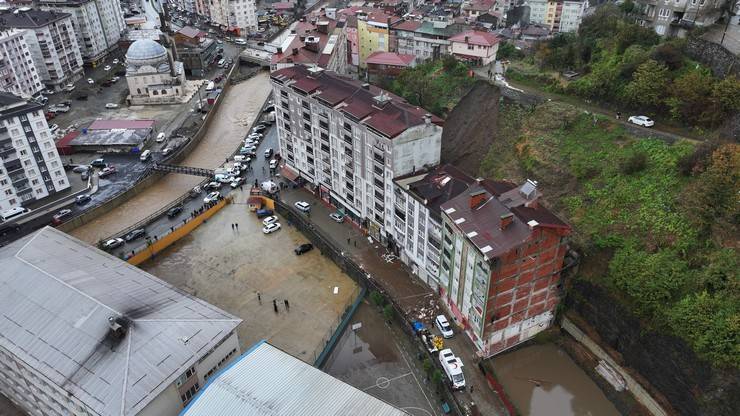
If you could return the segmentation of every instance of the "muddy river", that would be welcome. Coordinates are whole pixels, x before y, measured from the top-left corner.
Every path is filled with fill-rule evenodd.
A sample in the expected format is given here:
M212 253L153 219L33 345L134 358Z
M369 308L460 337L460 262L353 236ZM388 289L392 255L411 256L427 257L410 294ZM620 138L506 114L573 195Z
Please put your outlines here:
M523 415L538 416L619 416L617 410L585 372L579 368L563 350L552 344L530 346L493 358L493 364L497 376L517 408Z

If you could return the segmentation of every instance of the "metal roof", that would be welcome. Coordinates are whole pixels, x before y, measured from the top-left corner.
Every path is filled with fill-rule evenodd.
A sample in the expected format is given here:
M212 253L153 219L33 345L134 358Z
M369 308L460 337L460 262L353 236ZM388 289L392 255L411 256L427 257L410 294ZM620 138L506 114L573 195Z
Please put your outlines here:
M408 416L408 414L341 381L263 341L243 354L240 358L212 379L181 414L181 416L232 416L243 415L258 416L262 415L277 416L340 416L352 415L375 416Z
M0 250L0 335L0 345L55 384L83 402L98 415L136 415L187 369L204 356L239 325L241 320L199 299L194 297L135 267L51 227L46 227L38 232L18 240ZM123 338L113 341L108 322L109 316L128 320L128 329Z

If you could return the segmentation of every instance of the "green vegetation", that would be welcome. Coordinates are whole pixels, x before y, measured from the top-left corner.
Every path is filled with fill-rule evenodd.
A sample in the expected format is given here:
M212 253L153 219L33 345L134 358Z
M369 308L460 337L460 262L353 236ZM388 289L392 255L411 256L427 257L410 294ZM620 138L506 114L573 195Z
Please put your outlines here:
M634 6L631 2L625 2L619 7L607 5L598 8L595 13L585 18L577 34L562 34L539 45L530 62L536 64L540 72L534 75L513 71L508 75L512 79L530 78L550 91L576 95L584 98L604 101L636 111L669 117L684 125L711 128L716 127L729 117L740 112L740 81L732 76L721 80L712 76L708 69L688 59L684 52L685 42L681 40L663 40L649 28L639 26L626 17ZM584 75L571 82L562 81L542 72L574 70Z
M422 64L414 68L405 69L395 80L381 83L381 87L388 89L404 98L412 104L422 107L439 116L444 116L456 105L459 100L474 85L475 79L469 76L469 68L464 64L458 61L453 57L447 56L439 60Z
M584 255L579 278L590 279L608 288L644 321L645 326L682 336L700 355L717 365L740 367L740 279L736 246L738 222L740 218L740 144L695 144L681 141L671 144L654 139L632 137L619 125L607 119L584 113L568 105L550 102L529 110L504 104L500 112L502 122L493 144L481 166L480 176L520 181L526 178L538 179L548 201L556 212L575 227L571 242Z

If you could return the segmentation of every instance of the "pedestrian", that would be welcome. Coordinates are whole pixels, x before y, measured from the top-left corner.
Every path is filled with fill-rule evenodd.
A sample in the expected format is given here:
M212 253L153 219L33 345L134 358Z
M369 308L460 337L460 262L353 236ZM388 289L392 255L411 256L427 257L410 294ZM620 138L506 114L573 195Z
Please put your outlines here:
M276 299L273 299L274 312L277 314L278 313L278 309L276 301Z
M617 112L616 119L619 120L621 119L621 112Z
M257 295L258 301L260 305L262 304L261 300L261 296L260 292L257 292Z
M171 226L170 229L171 233L172 232L174 231L174 227Z
M354 246L356 249L357 245L357 240L354 240Z
M236 222L235 227L238 232L238 223L237 224Z
M470 394L472 394L474 390L474 386L472 384L470 387Z
M347 244L350 245L351 239L349 238L347 238Z
M289 311L290 305L288 300L286 298L284 301L284 306L285 304L286 311Z
M231 223L231 225L232 231L233 231L235 227L234 228L234 223Z

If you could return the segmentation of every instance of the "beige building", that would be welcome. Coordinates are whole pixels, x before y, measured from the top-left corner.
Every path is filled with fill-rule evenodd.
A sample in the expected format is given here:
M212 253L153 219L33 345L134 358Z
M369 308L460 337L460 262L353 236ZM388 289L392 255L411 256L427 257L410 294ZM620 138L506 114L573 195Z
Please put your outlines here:
M499 38L491 32L474 30L469 30L453 36L449 39L451 44L451 53L458 59L467 61L474 65L483 66L488 65L495 61L499 43Z
M185 70L182 62L174 61L168 51L163 46L156 42L148 39L140 39L131 44L126 55L126 78L129 89L127 100L131 105L152 104L174 104L183 102L186 96L186 89Z
M589 5L589 0L527 0L527 3L530 7L530 22L541 24L548 26L552 32L577 32L585 12Z

